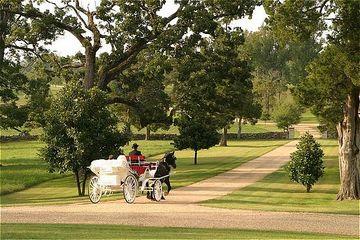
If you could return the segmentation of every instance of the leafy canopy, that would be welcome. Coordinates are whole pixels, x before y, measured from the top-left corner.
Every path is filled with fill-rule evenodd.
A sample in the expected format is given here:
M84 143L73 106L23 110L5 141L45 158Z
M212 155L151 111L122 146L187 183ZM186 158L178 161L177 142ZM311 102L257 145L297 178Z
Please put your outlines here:
M49 163L51 171L58 171L60 172L85 170L94 159L106 158L111 154L115 154L120 146L123 146L127 140L123 136L117 129L117 123L116 119L106 107L106 98L103 92L95 88L89 91L84 90L80 84L76 83L68 83L59 93L53 101L49 110L46 114L46 119L43 139L47 146L42 149L42 157Z
M192 149L196 152L202 149L207 149L219 143L220 139L220 135L214 126L204 118L201 118L201 116L197 116L193 118L185 115L182 115L180 118L176 119L176 125L178 126L180 135L174 139L175 147L180 150L188 148Z

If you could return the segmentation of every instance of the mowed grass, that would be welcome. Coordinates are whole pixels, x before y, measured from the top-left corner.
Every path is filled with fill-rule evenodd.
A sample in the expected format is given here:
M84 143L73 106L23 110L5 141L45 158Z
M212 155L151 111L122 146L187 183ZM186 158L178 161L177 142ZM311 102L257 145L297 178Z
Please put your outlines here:
M249 140L247 141L228 141L228 147L224 147L216 146L207 150L202 150L198 152L198 165L194 165L193 162L194 153L192 150L188 150L176 152L178 166L173 176L171 176L172 185L176 187L185 186L219 174L234 168L246 162L262 155L274 149L283 145L289 141L287 140Z
M143 227L135 226L113 225L76 224L27 224L3 223L1 227L1 239L357 239L356 237L322 234L295 232L269 231L232 229L189 228L171 227Z
M139 149L145 157L149 157L157 155L160 155L166 152L168 152L174 150L174 146L172 145L173 141L163 140L155 140L147 141L143 140L139 140L137 141L133 141L129 143L130 144L123 147L124 153L126 156L131 150L132 152L132 146L135 142L139 145Z
M48 170L47 163L41 160L38 154L38 150L45 145L38 141L20 141L18 142L0 143L1 157L1 186L0 195L24 189L34 185L51 179L63 177L63 175L49 173Z
M275 124L267 123L268 124L262 123L258 123L254 125L248 123L246 124L242 124L241 129L242 127L241 132L244 133L255 133L274 132L281 132L284 130L279 129ZM235 123L234 124L233 123L228 131L230 133L237 133L238 129L238 125L239 124Z
M288 175L283 169L269 175L262 180L254 184L234 192L221 198L207 201L202 204L208 206L224 208L245 209L272 211L310 212L334 213L341 214L359 214L360 201L336 201L336 197L339 187L338 152L337 140L319 140L325 153L325 174L313 188L310 193L306 193L305 188L301 185L296 183L290 182Z
M55 202L65 202L77 200L76 194L75 181L71 173L63 174L49 173L47 163L41 160L38 155L38 150L45 144L38 141L20 141L18 142L1 143L1 148L1 204L14 203L28 203L48 201ZM137 141L141 148L145 156L157 155L164 152L170 151L174 147L169 143L172 141ZM130 145L124 148L126 153L130 150ZM32 186L34 187L23 191L19 191ZM6 193L17 192L12 194ZM56 180L48 181L52 179ZM37 184L41 185L35 186Z
M319 123L318 119L315 115L311 113L309 109L307 109L301 116L301 118L300 123L304 124L306 123L317 124Z
M177 167L171 177L172 186L177 187L185 186L198 181L211 177L240 165L241 164L264 154L288 142L287 140L268 141L264 140L256 141L229 141L229 147L221 147L217 146L207 150L200 150L198 156L198 165L193 165L193 150L176 151L177 161ZM64 178L48 181L37 185L23 191L13 193L2 196L2 204L43 204L46 203L51 204L90 201L85 197L80 198L76 196L76 190L73 176L69 176ZM136 141L140 146L139 150L148 156L156 153L168 151L172 148L169 141ZM122 199L122 195L117 193L110 197L105 197L100 201L107 200ZM162 154L149 158L149 161L155 161L161 158ZM129 147L125 148L126 154ZM157 148L151 146L157 144Z

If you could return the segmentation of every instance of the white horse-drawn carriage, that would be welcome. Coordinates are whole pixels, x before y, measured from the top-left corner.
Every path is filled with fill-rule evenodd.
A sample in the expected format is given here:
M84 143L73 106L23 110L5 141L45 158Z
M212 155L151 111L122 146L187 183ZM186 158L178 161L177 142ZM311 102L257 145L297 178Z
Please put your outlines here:
M138 193L147 193L148 197L156 201L160 201L163 196L163 192L162 185L163 179L168 178L170 174L154 177L159 165L159 162L146 162L144 156L131 155L127 157L121 154L117 159L111 160L106 160L102 159L93 161L89 167L89 168L94 174L90 179L88 187L89 198L92 203L98 203L103 195L111 195L114 191L122 189L125 201L128 203L133 203Z

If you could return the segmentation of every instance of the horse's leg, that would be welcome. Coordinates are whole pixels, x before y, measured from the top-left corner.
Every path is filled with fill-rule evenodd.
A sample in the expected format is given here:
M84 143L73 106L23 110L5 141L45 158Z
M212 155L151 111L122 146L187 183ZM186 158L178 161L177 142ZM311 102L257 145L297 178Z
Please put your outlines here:
M150 191L147 191L147 197L148 199L152 199L152 195ZM148 181L146 184L146 188L150 187L149 186Z
M171 185L170 182L169 177L166 177L164 180L165 184L167 185L168 193L169 193L171 189Z

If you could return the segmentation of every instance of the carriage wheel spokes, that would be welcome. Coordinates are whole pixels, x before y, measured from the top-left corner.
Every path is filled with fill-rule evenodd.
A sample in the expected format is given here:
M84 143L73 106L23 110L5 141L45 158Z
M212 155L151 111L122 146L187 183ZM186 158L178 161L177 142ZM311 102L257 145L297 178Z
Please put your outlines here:
M135 200L137 192L138 186L138 182L135 176L133 175L129 175L125 178L123 186L123 192L124 198L127 203L133 203Z
M102 190L99 185L98 182L99 179L98 176L94 176L92 177L91 177L88 188L88 193L90 201L95 204L96 202L97 204L100 200L102 195Z
M162 197L163 193L162 188L162 184L160 180L158 179L156 180L155 181L153 185L152 196L153 194L153 199L157 201L160 201Z

